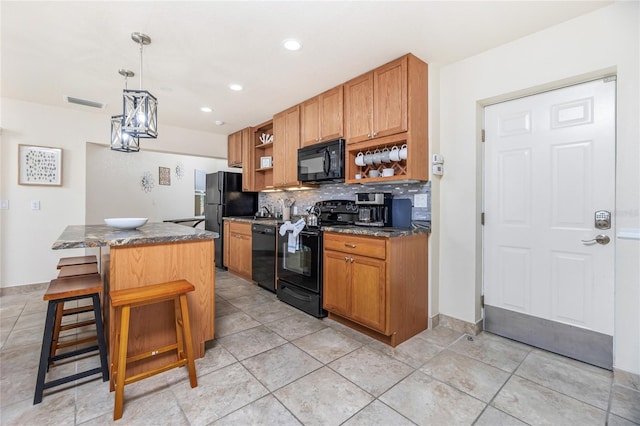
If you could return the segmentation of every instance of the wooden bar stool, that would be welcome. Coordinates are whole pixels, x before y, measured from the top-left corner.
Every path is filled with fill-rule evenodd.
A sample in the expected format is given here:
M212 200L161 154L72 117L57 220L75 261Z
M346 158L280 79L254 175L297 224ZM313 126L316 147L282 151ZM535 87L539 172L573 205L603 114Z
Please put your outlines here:
M113 354L111 374L111 391L116 390L113 420L121 419L123 413L124 391L124 386L177 367L188 365L190 384L192 388L197 386L197 379L195 367L187 299L186 293L196 290L194 286L186 280L168 282L128 289L110 291L111 306L116 309L115 317L120 319L120 329L116 336ZM174 300L176 333L176 343L143 353L127 357L130 315L131 308L141 306L163 302L170 300ZM161 367L134 375L126 378L127 363L137 361L175 350L177 355L177 360Z
M103 381L107 381L109 377L107 358L107 350L105 341L100 303L100 293L102 289L102 282L100 276L96 274L64 279L56 279L52 280L43 298L48 304L44 333L34 399L34 405L42 402L44 390L98 373L102 374ZM97 345L78 349L59 355L51 355L55 322L57 311L63 310L63 303L88 298L92 299L92 309L94 313L94 322L96 326ZM44 382L50 363L57 360L64 359L91 352L96 350L99 352L101 366L48 382ZM67 346L82 343L87 339L82 339L70 342Z
M64 257L60 259L56 269L61 269L62 267L86 264L97 264L97 257L94 255L90 255L86 256Z

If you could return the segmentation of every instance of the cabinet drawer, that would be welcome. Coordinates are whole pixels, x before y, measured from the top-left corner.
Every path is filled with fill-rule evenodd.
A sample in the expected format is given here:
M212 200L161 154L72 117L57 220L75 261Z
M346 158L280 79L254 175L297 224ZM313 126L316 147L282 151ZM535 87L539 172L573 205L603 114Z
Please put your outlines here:
M231 233L235 233L250 236L252 232L251 229L251 223L245 222L226 221L229 226L229 230Z
M365 256L381 259L386 259L386 239L384 238L358 236L354 235L330 233L324 233L324 250L333 250L351 254L355 254Z

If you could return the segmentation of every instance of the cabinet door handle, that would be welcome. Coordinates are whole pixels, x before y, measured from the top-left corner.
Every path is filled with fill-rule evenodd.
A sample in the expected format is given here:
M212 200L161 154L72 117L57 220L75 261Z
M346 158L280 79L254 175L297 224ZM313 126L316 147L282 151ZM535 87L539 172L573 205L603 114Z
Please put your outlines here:
M357 246L356 244L348 243L343 244L347 247L352 248L356 248Z
M376 137L377 136L377 132L374 131L373 133L373 137Z
M372 136L371 132L370 134L369 132L367 135L368 138L371 138Z
M349 259L349 257L345 256L344 259L346 263Z
M352 264L354 261L354 260L355 259L351 258L349 259Z

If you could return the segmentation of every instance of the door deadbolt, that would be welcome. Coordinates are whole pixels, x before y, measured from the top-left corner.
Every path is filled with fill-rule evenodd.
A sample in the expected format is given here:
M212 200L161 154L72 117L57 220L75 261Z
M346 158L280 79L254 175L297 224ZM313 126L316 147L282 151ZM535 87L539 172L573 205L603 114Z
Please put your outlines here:
M611 228L611 213L605 210L595 211L594 225L596 229L600 229L605 230Z

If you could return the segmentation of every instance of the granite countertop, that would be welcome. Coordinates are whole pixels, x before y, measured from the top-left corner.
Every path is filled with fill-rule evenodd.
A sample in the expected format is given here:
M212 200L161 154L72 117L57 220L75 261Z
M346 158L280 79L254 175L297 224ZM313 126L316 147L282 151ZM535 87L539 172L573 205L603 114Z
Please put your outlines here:
M322 231L346 234L389 238L413 235L418 234L430 234L430 222L418 224L414 223L411 228L376 227L368 227L352 225L346 226L326 226L322 227Z
M353 225L345 226L322 226L321 230L329 232L378 237L397 237L425 233L429 234L431 231L430 221L414 221L411 228L371 227L366 227ZM276 226L283 222L276 219L256 219L251 216L224 217L224 219L237 222L256 223ZM298 219L298 217L293 217L292 222Z
M133 245L211 239L219 238L219 233L207 231L173 223L149 223L135 230L125 230L113 228L106 225L69 225L52 245L53 250L61 249L95 247Z

